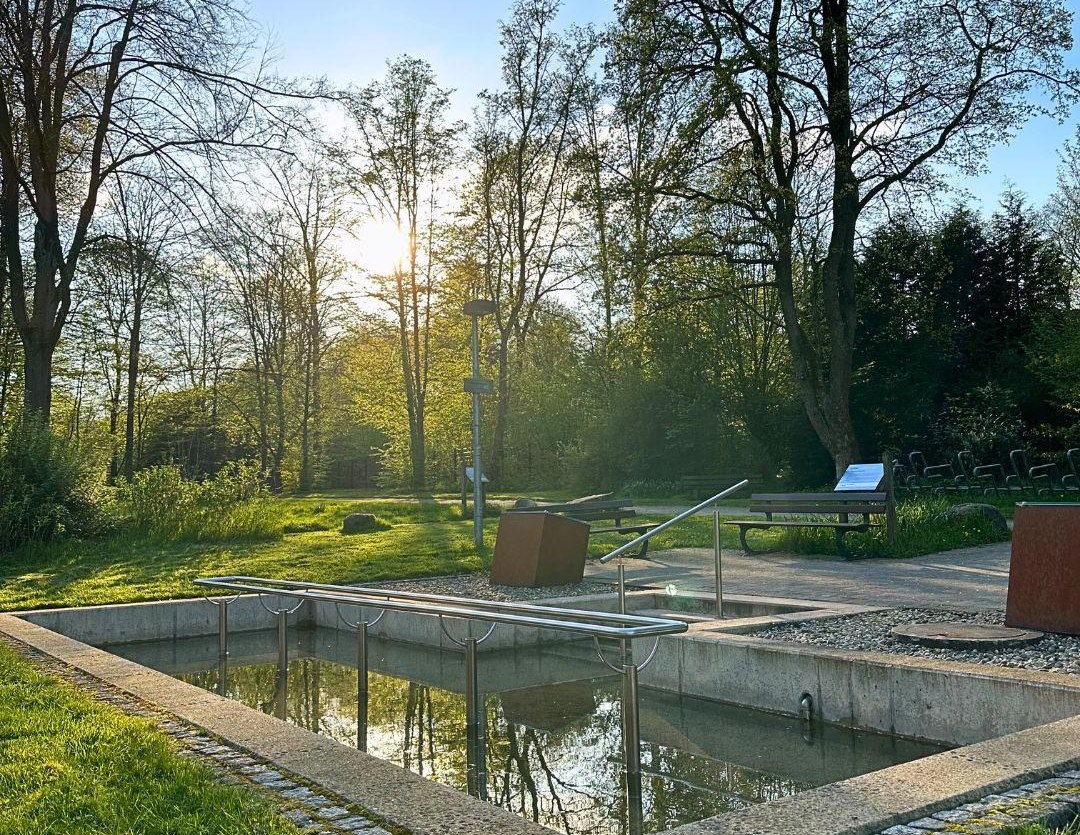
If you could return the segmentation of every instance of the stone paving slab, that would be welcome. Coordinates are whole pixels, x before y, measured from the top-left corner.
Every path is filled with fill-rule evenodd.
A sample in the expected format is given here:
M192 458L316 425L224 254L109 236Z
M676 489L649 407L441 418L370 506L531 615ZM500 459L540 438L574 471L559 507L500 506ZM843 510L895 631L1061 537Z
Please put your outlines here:
M774 553L747 555L737 550L723 550L724 585L726 593L798 598L872 606L907 606L969 610L1005 609L1011 544L1004 542L906 559L873 559L848 562L838 558L797 556ZM673 583L679 590L712 592L714 585L713 552L707 548L684 548L652 553L649 560L625 558L627 580L636 585L663 587ZM586 565L586 577L611 581L617 578L617 564L591 561Z

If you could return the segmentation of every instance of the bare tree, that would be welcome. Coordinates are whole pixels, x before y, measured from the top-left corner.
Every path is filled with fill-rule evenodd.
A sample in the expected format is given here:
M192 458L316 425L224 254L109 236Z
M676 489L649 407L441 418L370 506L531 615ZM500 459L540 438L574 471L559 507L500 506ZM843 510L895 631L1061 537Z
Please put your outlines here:
M566 254L575 217L573 202L575 178L571 163L575 137L572 123L574 108L580 101L578 90L589 58L553 30L558 4L552 0L518 0L508 22L502 24L502 89L484 94L471 148L474 179L468 193L469 213L474 220L483 273L478 286L498 305L494 318L497 330L498 402L492 446L492 471L497 474L504 463L511 395L512 355L525 344L545 301L552 293L572 286L578 275Z
M104 186L119 176L151 176L154 170L197 179L223 146L272 143L273 130L262 117L275 116L262 102L265 89L257 77L243 78L251 44L250 28L239 5L229 0L107 0L89 4L73 0L15 0L0 5L0 202L0 231L4 257L0 277L9 287L11 310L24 348L24 410L47 422L50 410L53 354L72 307L72 285L80 256L93 234L91 227ZM31 239L33 252L23 253Z
M457 138L464 126L448 121L449 91L439 87L430 66L422 60L405 57L389 63L385 79L349 96L350 107L359 135L358 159L353 165L355 186L373 217L391 222L404 240L404 257L377 295L392 310L396 320L410 434L411 478L413 489L424 488L426 461L425 415L429 381L432 308L436 293L436 230L447 185L445 174L455 161Z
M167 195L150 179L136 179L129 183L119 180L112 181L108 190L108 211L102 220L99 241L88 250L82 276L88 285L87 290L109 331L109 355L113 357L112 379L108 382L110 393L110 431L116 437L120 398L124 399L124 437L120 462L114 462L113 476L120 474L129 481L135 468L137 400L140 389L140 363L146 322L157 312L150 309L155 297L163 294L173 266L170 260L170 242L174 247L182 232L176 212ZM122 388L121 375L127 378Z
M299 282L303 298L299 312L300 362L302 376L301 391L299 488L306 491L313 486L321 463L321 444L322 364L335 336L333 317L339 300L331 293L331 286L341 273L341 262L334 245L334 238L345 226L345 190L329 159L318 154L308 159L293 157L268 167L268 178L274 187L267 196L284 207L286 233L293 238L299 257Z

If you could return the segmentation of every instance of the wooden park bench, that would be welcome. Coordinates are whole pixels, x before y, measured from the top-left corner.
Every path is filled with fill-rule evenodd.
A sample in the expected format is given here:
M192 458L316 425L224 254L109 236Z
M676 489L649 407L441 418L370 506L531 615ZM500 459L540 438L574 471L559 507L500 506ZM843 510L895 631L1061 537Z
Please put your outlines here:
M844 545L844 536L850 532L866 532L872 525L871 516L885 516L890 538L895 527L895 503L891 480L886 477L884 465L879 464L851 466L831 493L764 493L751 495L750 512L764 514L765 518L732 520L724 523L739 527L740 544L746 553L753 553L746 540L746 534L749 529L790 528L830 528L834 530L837 552L847 559L852 558ZM777 513L785 517L811 514L813 518L774 518ZM851 516L862 517L852 521Z
M717 474L715 475L700 475L684 476L680 481L681 492L695 498L705 498L713 495L742 480L747 477L736 474ZM762 479L758 477L752 477L748 479L752 485L761 485Z
M549 512L590 524L589 536L608 533L616 533L627 536L637 536L655 528L659 523L624 524L624 520L631 519L637 516L631 499L590 499L559 504L544 504L533 507L517 509L513 512ZM646 557L650 541L646 539L637 555L638 559ZM611 522L611 526L601 527L593 526L597 522Z

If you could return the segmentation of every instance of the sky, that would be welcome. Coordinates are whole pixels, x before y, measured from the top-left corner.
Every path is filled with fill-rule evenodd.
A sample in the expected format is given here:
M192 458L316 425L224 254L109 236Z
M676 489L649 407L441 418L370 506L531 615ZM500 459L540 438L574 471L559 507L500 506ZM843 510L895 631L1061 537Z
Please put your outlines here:
M331 82L364 84L382 75L387 60L405 54L428 59L443 85L456 90L453 100L455 118L468 119L478 91L497 85L499 64L498 21L507 14L511 0L249 0L251 16L271 33L279 72L292 76L326 76ZM974 178L957 178L956 182L987 210L995 208L1001 191L1009 185L1025 192L1034 204L1039 206L1054 189L1059 149L1074 133L1080 118L1080 105L1063 125L1044 117L1032 118L1011 142L993 147L988 158L988 173ZM560 16L560 25L609 22L613 16L611 0L565 0ZM1080 0L1065 0L1078 19L1074 23L1074 39L1080 42ZM1080 66L1080 46L1070 54L1070 64Z

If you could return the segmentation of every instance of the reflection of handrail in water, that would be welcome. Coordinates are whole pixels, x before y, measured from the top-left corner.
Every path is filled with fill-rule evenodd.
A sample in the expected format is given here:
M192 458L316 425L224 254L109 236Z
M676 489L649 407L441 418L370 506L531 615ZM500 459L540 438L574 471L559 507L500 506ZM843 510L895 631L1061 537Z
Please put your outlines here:
M482 637L451 638L465 649L465 671L468 784L470 793L486 800L487 788L482 699L479 694L477 670L477 648L500 624L553 630L592 637L599 653L598 638L611 638L626 642L639 637L654 637L657 642L643 663L635 664L625 652L621 669L599 658L623 676L622 703L623 749L630 835L641 833L642 804L637 672L652 660L660 637L688 631L686 622L661 617L600 612L513 602L490 601L444 595L241 576L198 578L194 584L233 593L255 593L264 609L263 595L274 595L299 601L294 609L276 609L278 621L279 669L287 667L286 617L306 600L352 606L438 617L443 632L447 632L442 618L482 621L491 625ZM358 715L358 745L366 750L367 644L368 622L361 617L357 622L358 676ZM219 620L221 657L227 653L227 619L223 613ZM222 614L229 604L223 601Z

